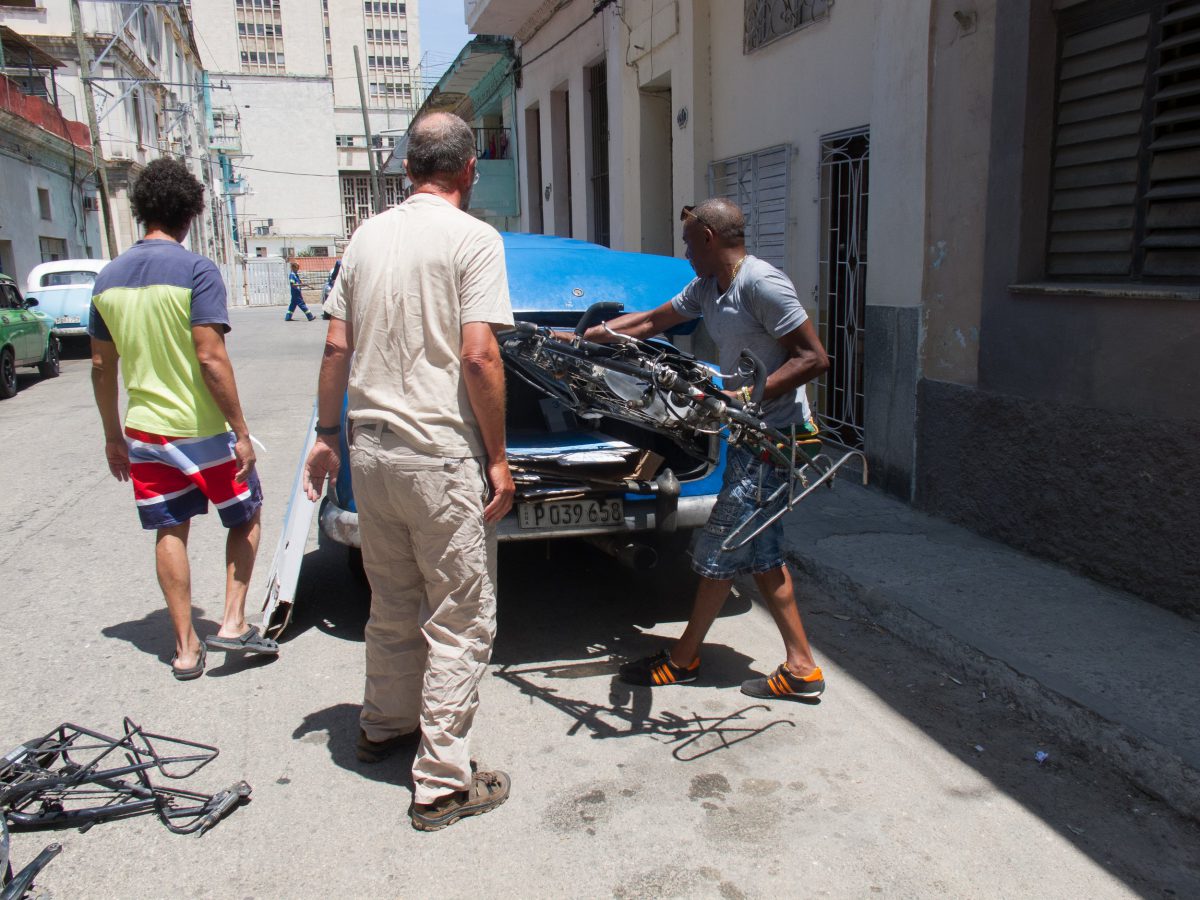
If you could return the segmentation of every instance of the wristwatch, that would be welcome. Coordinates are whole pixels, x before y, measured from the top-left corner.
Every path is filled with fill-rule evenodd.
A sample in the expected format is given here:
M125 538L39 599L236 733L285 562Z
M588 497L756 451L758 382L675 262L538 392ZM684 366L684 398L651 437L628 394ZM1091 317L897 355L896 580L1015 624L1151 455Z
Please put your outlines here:
M341 425L339 424L328 426L324 426L317 424L314 430L317 435L326 436L330 436L339 434L341 430Z

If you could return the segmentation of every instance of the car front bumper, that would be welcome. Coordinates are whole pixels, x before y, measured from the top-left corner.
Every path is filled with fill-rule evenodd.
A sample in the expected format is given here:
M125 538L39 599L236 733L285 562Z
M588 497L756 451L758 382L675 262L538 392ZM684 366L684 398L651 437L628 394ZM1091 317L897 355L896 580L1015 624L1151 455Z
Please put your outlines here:
M656 531L658 526L655 503L627 503L623 525L598 527L590 526L549 529L524 529L519 526L515 512L505 517L497 527L499 541L503 542L609 535L623 535ZM327 498L321 509L319 519L322 532L336 542L355 547L361 547L357 513L342 509ZM716 495L708 494L700 496L679 497L675 525L677 531L695 528L705 525L716 499Z

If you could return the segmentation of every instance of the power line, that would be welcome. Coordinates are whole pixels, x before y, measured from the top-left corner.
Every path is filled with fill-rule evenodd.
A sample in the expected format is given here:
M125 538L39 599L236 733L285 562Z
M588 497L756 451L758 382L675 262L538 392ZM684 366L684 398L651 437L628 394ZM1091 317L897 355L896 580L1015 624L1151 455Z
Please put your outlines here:
M340 174L294 172L256 167L235 163L236 169L263 173L303 177L321 177L338 178ZM158 144L154 144L155 149L162 154L204 162L209 162L209 157L174 152L169 148L165 148ZM101 132L106 138L126 143L136 143L132 139L110 132Z

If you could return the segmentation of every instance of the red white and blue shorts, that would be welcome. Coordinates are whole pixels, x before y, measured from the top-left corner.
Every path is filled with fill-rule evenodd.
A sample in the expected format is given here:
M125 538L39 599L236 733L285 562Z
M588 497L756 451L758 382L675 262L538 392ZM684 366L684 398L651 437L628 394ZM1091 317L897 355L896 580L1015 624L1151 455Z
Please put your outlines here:
M234 453L235 437L232 431L203 437L169 437L125 428L135 498L143 529L152 530L180 525L195 516L207 513L210 500L217 508L223 525L229 529L251 520L262 504L261 485L256 472L252 471L245 483L234 480L238 466Z

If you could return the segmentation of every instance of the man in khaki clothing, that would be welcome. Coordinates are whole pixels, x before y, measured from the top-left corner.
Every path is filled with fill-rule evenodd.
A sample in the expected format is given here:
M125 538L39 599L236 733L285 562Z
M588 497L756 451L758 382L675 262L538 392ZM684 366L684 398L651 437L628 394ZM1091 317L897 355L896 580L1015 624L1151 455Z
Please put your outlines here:
M350 463L366 572L372 589L372 610L366 629L366 684L357 748L359 760L377 762L401 747L420 743L413 765L414 795L411 819L417 830L434 830L494 808L508 798L509 778L504 772L472 772L469 735L478 702L478 684L490 657L495 628L495 523L511 509L514 487L505 452L503 367L494 333L513 324L501 236L492 228L465 213L476 172L473 131L457 116L434 112L410 127L406 168L415 191L404 203L363 223L354 233L326 308L331 317L319 382L318 439L306 462L306 490L314 501L338 468L338 426L343 394L348 393Z

